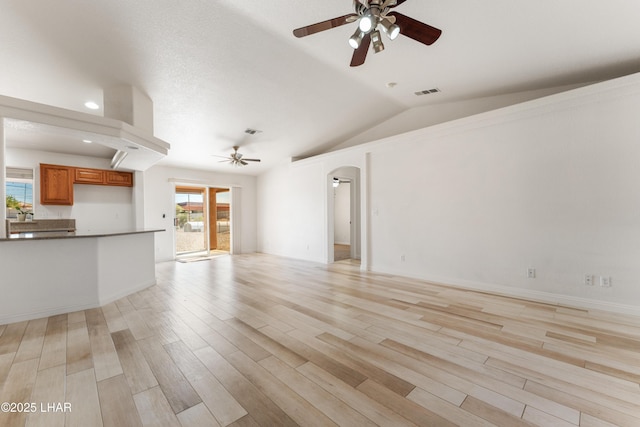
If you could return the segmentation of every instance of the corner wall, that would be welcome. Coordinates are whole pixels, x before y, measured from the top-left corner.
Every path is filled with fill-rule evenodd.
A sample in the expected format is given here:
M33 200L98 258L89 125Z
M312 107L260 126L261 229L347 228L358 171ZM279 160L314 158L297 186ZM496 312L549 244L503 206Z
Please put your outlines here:
M299 167L284 165L260 176L258 180L258 251L288 257L304 259L322 263L326 262L327 217L326 200L326 173L321 163L313 163Z
M388 138L376 142L285 165L258 178L258 251L322 262L322 256L314 248L325 243L325 173L342 165L363 166L363 220L369 269L378 272L396 274L551 302L640 314L640 265L637 261L640 251L640 123L636 117L640 107L640 75L633 75ZM612 288L599 286L599 276L612 277ZM596 286L585 286L584 274L596 276ZM527 268L536 268L536 279L527 279Z

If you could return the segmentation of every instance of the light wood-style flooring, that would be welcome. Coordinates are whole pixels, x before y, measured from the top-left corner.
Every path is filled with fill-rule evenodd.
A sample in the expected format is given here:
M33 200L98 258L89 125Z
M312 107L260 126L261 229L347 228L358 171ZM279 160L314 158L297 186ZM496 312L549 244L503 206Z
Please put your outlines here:
M338 244L334 244L334 261L338 261L350 259L351 257L350 245Z
M516 426L640 426L640 318L544 304L474 292L404 278L359 272L359 267L346 262L327 266L258 254L220 257L205 262L158 264L157 285L100 308L0 326L0 402L37 403L36 412L0 413L0 426L238 426ZM71 404L70 412L42 411L41 404Z

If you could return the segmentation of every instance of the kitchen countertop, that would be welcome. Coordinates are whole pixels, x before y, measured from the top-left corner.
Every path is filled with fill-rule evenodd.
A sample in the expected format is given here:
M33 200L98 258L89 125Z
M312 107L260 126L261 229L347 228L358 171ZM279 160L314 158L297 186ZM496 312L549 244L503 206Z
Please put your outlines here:
M164 229L136 229L138 230L118 231L92 231L84 232L78 231L74 232L56 231L29 232L12 234L8 237L0 240L1 241L14 241L37 240L60 239L86 238L95 237L104 237L135 234L159 232L167 231Z

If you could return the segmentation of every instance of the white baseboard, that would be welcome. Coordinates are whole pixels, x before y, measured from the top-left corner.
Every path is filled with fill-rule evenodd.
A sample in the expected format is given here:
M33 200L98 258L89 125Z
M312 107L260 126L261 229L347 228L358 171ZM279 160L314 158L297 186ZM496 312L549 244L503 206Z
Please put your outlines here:
M414 276L408 275L404 272L385 270L377 270L372 266L368 271L375 273L411 278L445 286L449 286L494 294L504 296L525 299L531 301L564 306L581 309L589 309L605 311L620 314L632 315L640 317L640 306L568 295L497 285L452 278L419 276Z
M37 319L84 310L99 307L98 302L90 303L56 307L46 308L25 313L21 313L16 315L0 316L0 325L13 323Z

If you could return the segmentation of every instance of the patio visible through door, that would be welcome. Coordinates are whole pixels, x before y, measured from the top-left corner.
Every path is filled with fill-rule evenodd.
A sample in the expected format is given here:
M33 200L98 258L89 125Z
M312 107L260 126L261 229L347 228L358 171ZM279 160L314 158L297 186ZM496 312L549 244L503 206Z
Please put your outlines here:
M230 253L230 216L229 189L219 188L195 187L177 186L175 194L176 213L174 218L176 247L176 257L187 257L206 256L216 254Z

